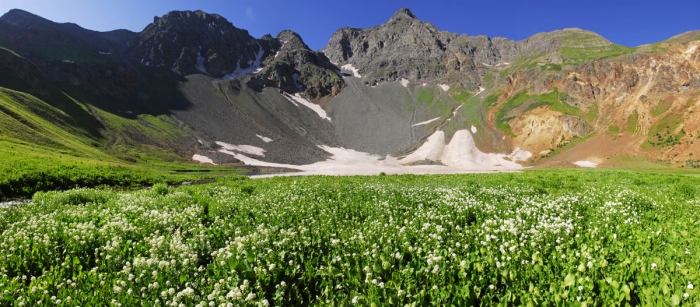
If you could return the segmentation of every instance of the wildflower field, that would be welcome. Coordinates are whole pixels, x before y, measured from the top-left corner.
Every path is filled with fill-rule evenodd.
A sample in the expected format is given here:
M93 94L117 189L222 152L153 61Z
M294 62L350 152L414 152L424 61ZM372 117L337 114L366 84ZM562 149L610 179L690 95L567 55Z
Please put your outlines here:
M136 192L83 189L35 194L32 203L0 210L0 306L284 306L293 305L380 306L428 305L485 306L589 306L634 305L657 306L700 306L700 295L695 287L700 284L700 177L597 170L569 171L562 170L499 174L349 177L298 177L249 180L231 177L214 184L173 188L162 185Z

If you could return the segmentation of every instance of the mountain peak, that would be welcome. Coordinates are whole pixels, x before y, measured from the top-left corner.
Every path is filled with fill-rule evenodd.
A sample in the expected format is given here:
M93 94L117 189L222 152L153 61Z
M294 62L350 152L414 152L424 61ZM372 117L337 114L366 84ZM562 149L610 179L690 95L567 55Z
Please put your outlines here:
M407 8L401 8L393 15L391 19L393 20L396 19L406 18L413 19L417 19L415 15Z
M24 27L36 23L42 23L44 24L49 23L53 24L53 22L41 17L26 11L19 9L12 9L0 17L0 21L1 20Z

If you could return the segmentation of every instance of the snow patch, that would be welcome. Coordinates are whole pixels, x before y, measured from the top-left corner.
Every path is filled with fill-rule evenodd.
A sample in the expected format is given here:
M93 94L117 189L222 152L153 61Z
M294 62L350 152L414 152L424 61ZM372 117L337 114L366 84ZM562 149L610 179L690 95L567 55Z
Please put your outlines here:
M449 91L450 87L449 85L445 84L438 84L438 85L442 90L446 92Z
M205 156L197 154L194 154L192 158L192 160L197 161L201 163L207 163L209 164L216 165L213 161L213 160Z
M224 35L225 32L221 29L220 30L221 35Z
M273 141L273 139L263 136L262 136L258 134L256 134L256 136L265 142L268 143L272 141Z
M693 54L697 49L700 44L696 43L694 44L689 46L685 52L683 53L688 56L689 56Z
M404 78L403 77L400 81L400 82L403 87L407 87L409 83L409 80L408 80Z
M571 162L574 164L580 167L589 168L595 168L599 165L598 164L590 161L587 161L583 160L585 161L581 161Z
M204 66L205 57L204 59L203 55L202 57L199 50L197 53L197 60L196 69L206 74L208 74ZM201 51L201 47L200 45L200 49Z
M237 67L235 71L222 77L222 79L233 79L241 76L258 73L263 69L260 66L262 58L265 52L258 42L259 50L255 55L255 60L251 60L248 62L250 66L245 69L240 68L240 58L237 64Z
M292 76L293 80L298 92L302 92L303 90L303 86L300 84L299 84L297 80L298 80L299 75L298 73L294 73Z
M477 133L477 128L473 125L471 125L471 129L472 133L475 133L473 134Z
M435 121L441 118L439 117L434 118L429 120L414 124L411 126L416 126L425 125Z
M111 53L109 52L105 52L99 51L101 52L97 52L101 55L111 55Z
M145 66L149 66L150 65L150 61L147 61L145 64Z
M284 47L284 46L286 43L286 41L282 40L279 41L282 43L282 44L280 48L276 53L274 57L277 58L277 57L281 51Z
M223 142L217 141L216 144L224 148L225 150L241 152L243 153L255 155L264 157L264 152L266 151L262 148L250 145L236 145L230 144Z
M320 118L325 119L331 122L331 118L327 116L326 112L322 109L320 105L311 102L305 99L298 93L293 96L284 93L283 96L298 107L298 104L304 105L310 109L318 114Z
M241 153L223 149L219 150L219 152L231 155L240 161L248 165L290 168L299 170L299 173L286 173L281 175L371 175L383 172L391 174L440 174L486 172L503 171L516 171L524 168L513 161L519 156L524 156L525 152L518 149L511 155L497 154L480 152L474 144L473 140L467 130L460 130L455 135L449 145L444 144L444 132L439 131L430 136L426 142L417 150L407 157L401 160L391 156L382 157L375 155L350 149L321 145L317 146L332 155L328 160L306 165L295 165L265 162L245 155ZM441 161L444 165L405 165L412 162L426 160ZM275 175L265 175L259 177L267 177Z
M449 144L445 145L445 136L443 131L437 131L420 147L401 161L405 164L426 160L439 161L448 166L460 169L482 170L495 168L520 169L523 167L514 160L527 156L528 152L526 153L518 148L510 155L491 153L483 153L477 148L471 135L467 130L459 130L454 135Z
M345 64L340 68L349 71L350 71L353 73L354 77L361 78L362 78L362 75L359 74L359 70L351 64Z

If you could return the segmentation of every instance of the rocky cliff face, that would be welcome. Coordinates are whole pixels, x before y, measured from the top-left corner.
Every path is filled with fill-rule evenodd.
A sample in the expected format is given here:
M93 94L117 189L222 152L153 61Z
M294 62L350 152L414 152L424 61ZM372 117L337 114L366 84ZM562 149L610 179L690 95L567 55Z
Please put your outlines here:
M246 30L238 29L221 16L214 14L208 14L201 11L173 11L161 17L155 17L153 23L150 24L129 43L126 55L144 65L168 68L175 68L185 74L198 73L204 73L219 78L239 70L252 68L279 46L276 41L267 39L255 40Z
M292 93L303 92L309 97L314 98L338 94L344 85L334 66L322 53L311 51L298 34L291 31L283 31L275 38L267 34L259 39L252 38L246 30L238 29L221 16L200 11L174 11L157 18L132 40L126 52L127 56L143 65L174 69L183 74L203 73L216 78L230 79L249 76L248 85L258 90L270 86Z
M280 42L281 46L275 55L264 62L265 68L248 82L249 87L258 88L269 86L278 88L289 93L303 92L307 97L314 98L338 95L345 86L345 82L337 72L338 68L322 53L310 50L298 34L292 31L286 30L279 33L276 39Z
M397 12L384 24L367 29L343 28L333 34L323 52L334 62L340 65L351 64L358 69L359 74L372 79L393 81L405 78L413 82L448 83L473 90L482 83L482 78L497 66L505 65L519 58L557 50L563 46L609 46L611 43L594 33L577 29L568 29L535 35L525 40L518 42L503 38L492 39L487 36L474 36L462 35L440 30L431 24L420 20L407 9L402 9Z
M644 147L647 151L641 154L668 162L683 164L685 160L675 160L679 156L687 156L698 148L698 116L693 114L700 88L700 40L680 43L664 43L658 46L663 51L647 52L643 50L616 57L595 59L576 65L565 66L560 72L543 69L547 64L538 62L535 68L519 70L507 77L500 88L504 100L524 90L531 94L548 93L557 90L561 92L561 102L573 108L570 112L587 115L588 119L576 118L592 128L582 135L575 135L557 131L567 125L564 121L554 124L552 119L564 116L561 112L536 110L523 113L509 122L516 136L514 140L517 145L538 151L556 147L561 140L568 141L596 130L615 139L626 136L632 136L634 155Z

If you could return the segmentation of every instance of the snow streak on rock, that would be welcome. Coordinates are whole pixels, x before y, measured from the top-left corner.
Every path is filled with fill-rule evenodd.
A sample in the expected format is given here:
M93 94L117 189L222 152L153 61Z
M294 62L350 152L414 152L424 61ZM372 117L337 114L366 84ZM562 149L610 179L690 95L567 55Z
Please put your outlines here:
M273 141L273 139L263 136L256 134L256 136L265 142L268 143L272 141Z
M263 69L260 66L261 62L264 52L263 48L258 43L259 51L255 55L255 60L248 61L249 67L245 69L240 68L240 58L238 64L237 62L237 67L235 71L229 74L225 75L222 79L233 79L241 76L258 73Z
M204 66L204 64L205 58L201 56L200 52L197 52L197 61L196 68L200 71L206 74L208 74ZM148 66L148 62L146 65Z
M319 115L323 119L328 120L330 123L331 119L327 115L324 109L319 105L311 102L305 99L298 93L293 96L286 94L282 94L286 98L296 106L298 107L299 104L303 105L307 107Z
M428 124L432 122L440 119L440 117L437 117L426 121L414 124L411 126L418 126Z
M359 74L359 70L351 64L346 64L341 67L341 69L352 72L354 77L361 78L363 77L361 76L363 75Z

